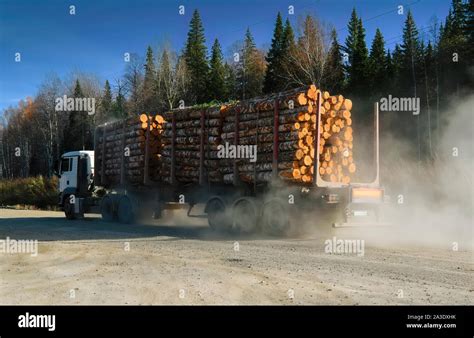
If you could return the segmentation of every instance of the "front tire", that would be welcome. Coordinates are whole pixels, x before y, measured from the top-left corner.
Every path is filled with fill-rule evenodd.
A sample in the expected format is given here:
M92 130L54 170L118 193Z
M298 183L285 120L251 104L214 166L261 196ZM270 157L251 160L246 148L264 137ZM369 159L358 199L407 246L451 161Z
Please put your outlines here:
M66 196L64 202L64 210L66 219L71 220L77 219L74 211L74 205L70 203L70 196Z

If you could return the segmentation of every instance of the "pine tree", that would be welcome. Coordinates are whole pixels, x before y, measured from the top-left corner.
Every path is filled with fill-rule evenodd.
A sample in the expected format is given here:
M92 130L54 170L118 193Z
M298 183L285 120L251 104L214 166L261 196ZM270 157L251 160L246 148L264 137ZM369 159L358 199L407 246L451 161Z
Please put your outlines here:
M190 86L191 102L201 103L206 102L209 98L207 90L209 68L206 56L207 56L207 50L205 42L204 30L199 13L196 9L192 17L186 43L184 55L187 65L190 77Z
M156 76L156 72L152 48L148 45L146 56L145 68L145 72L143 86L143 100L144 104L143 109L149 113L157 111L157 91Z
M117 93L116 98L113 104L113 106L114 116L118 118L125 118L126 116L125 102L125 98L122 92L122 88L119 86Z
M467 46L467 60L473 60L474 58L474 0L469 0L469 1L466 5L466 12L467 12L465 29L464 34L467 38L466 40ZM474 86L474 85L471 81L471 86Z
M282 74L280 76L281 85L280 89L283 90L287 89L292 86L288 81L288 70L294 68L293 61L291 56L295 54L295 49L296 47L294 31L288 18L285 23L283 35L282 50L282 65L281 70Z
M225 90L225 100L234 100L238 98L239 97L237 79L236 71L235 71L234 67L233 67L227 63L226 62L224 66L225 76L225 82L224 86Z
M238 92L241 93L241 98L246 99L257 96L262 94L263 84L265 73L265 59L263 53L257 49L253 38L249 29L247 29L245 36L243 48L242 48L240 61L238 67L238 76L237 74L239 88Z
M466 28L467 20L467 8L466 4L464 4L462 0L452 0L451 9L452 7L452 12L450 28L450 34L455 37L459 38L459 42L463 42L465 39L464 33Z
M108 80L106 80L104 88L104 92L102 97L101 100L99 115L95 123L100 124L106 121L107 121L110 116L112 109L112 96L110 84Z
M280 12L278 12L275 25L274 32L270 49L266 58L267 64L268 64L264 82L264 92L268 93L276 91L281 88L282 79L281 77L283 57L284 29Z
M85 149L85 133L86 135L85 126L85 113L81 111L74 111L70 113L71 129L71 133L69 136L73 138L72 142L74 145L74 150L80 150ZM76 98L82 98L83 96L82 88L81 87L78 78L75 85L73 97Z
M335 28L331 32L332 43L327 56L327 60L325 66L325 75L323 79L324 88L331 92L342 92L342 88L344 87L344 82L345 78L344 71L344 66L342 60L341 48L338 42L337 38L337 34Z
M75 85L74 92L73 96L76 98L79 98L83 96L82 88L81 87L80 83L78 79L76 79Z
M362 21L359 17L357 40L356 41L356 47L353 59L353 70L355 75L353 84L356 83L354 87L356 93L361 94L365 93L365 88L367 88L368 82L368 71L369 73L368 64L368 50L366 46L365 37L365 30Z
M419 82L422 78L420 60L422 57L419 39L418 38L418 31L411 11L408 11L403 30L403 39L401 47L401 57L402 61L401 68L401 83L403 96L420 97L420 89ZM421 162L422 152L421 124L420 115L417 115L415 124L406 118L402 121L406 122L402 127L406 132L408 139L412 140L416 140L416 156L419 162Z
M348 26L349 33L346 39L346 45L345 49L349 59L349 63L346 67L348 75L348 87L349 91L357 95L362 95L366 93L368 78L368 50L365 41L365 30L362 23L362 19L358 18L354 8Z
M145 75L144 79L145 85L146 86L152 83L153 83L156 73L156 72L153 55L153 51L150 45L147 48L146 56L145 71Z
M369 79L371 94L379 94L383 93L386 89L387 60L387 57L385 51L385 45L383 37L381 31L377 28L372 44L369 59L369 68L370 74Z
M417 96L417 82L419 65L416 64L420 57L420 47L418 37L418 31L411 12L409 9L403 30L403 41L401 45L402 60L401 71L402 86L406 90L405 94Z
M469 83L468 70L470 66L470 60L473 60L468 56L472 55L473 47L469 42L470 35L472 40L472 34L473 27L467 27L470 19L472 25L472 13L469 9L469 6L474 7L472 0L470 5L459 0L452 0L451 8L447 17L443 28L440 33L439 50L439 57L442 65L441 69L442 85L444 91L453 89L457 92L465 85Z
M392 54L392 62L393 76L392 85L390 86L390 90L393 94L398 95L402 94L403 89L402 86L402 62L403 64L402 56L402 52L399 44L395 44L394 50Z
M392 92L392 87L394 80L395 73L394 66L393 58L390 49L388 49L387 52L385 59L385 67L386 71L385 80L385 91L388 92Z
M351 64L352 66L354 56L357 46L358 34L359 26L358 17L355 8L353 9L350 20L348 24L348 34L345 41L345 45L344 50L347 54L348 58L348 63L346 67L346 70L349 75L352 73L352 69Z
M172 102L169 102L169 93L173 75L173 72L168 51L169 50L165 49L161 56L158 77L158 82L160 103L160 107L164 110L168 110L172 104Z
M288 18L285 22L285 24L283 36L282 50L285 52L295 47L295 37L293 29L289 20ZM286 55L283 56L286 57Z
M70 111L69 114L69 123L65 133L64 134L64 139L65 151L71 151L87 149L92 149L90 142L88 142L89 133L87 119L87 112L83 111ZM77 79L75 83L73 94L73 98L81 98L84 96L82 90L79 80Z
M421 47L422 55L422 61L423 74L422 72L423 80L423 90L425 99L426 115L426 128L423 128L425 132L424 138L427 140L427 152L431 157L433 154L433 149L432 132L433 128L432 109L432 102L431 102L435 95L436 82L435 71L436 73L435 64L434 50L430 41L425 49L423 42Z
M220 45L218 39L215 39L212 49L211 55L210 66L209 87L209 91L213 99L220 100L224 100L226 95L225 90L225 71L223 63L223 57Z

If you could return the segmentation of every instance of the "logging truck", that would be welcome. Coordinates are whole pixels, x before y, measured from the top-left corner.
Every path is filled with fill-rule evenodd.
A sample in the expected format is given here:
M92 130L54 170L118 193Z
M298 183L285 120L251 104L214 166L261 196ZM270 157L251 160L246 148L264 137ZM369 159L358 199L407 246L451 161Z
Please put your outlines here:
M59 203L68 219L83 218L85 213L100 213L103 220L130 223L141 217L159 218L165 209L186 208L188 217L207 218L210 227L215 230L242 233L262 232L279 235L286 234L303 222L308 224L308 214L312 214L318 221L339 226L379 223L379 207L384 201L384 192L379 182L379 125L378 104L374 104L374 156L375 178L369 183L355 183L356 162L352 153L353 145L351 111L353 102L341 95L334 96L311 85L306 87L223 105L199 106L172 110L162 115L145 114L107 123L95 128L94 151L75 151L62 154L59 170ZM222 155L223 144L256 146L256 155L252 160Z

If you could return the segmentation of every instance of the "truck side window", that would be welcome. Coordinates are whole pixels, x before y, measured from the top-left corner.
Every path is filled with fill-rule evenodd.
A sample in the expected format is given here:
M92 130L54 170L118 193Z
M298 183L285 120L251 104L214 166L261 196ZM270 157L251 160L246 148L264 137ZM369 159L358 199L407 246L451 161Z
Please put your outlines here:
M70 171L70 158L63 158L61 162L61 173L62 173Z

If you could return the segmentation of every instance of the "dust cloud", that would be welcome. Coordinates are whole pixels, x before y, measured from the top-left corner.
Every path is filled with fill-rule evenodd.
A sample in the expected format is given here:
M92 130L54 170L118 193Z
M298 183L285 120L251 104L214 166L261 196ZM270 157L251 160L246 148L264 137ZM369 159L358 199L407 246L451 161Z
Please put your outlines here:
M441 119L439 146L432 153L432 160L421 163L411 155L415 142L403 140L392 135L380 135L383 146L380 153L381 161L381 184L386 190L386 194L390 196L390 202L385 204L382 210L382 217L389 226L378 229L357 229L357 235L369 240L371 244L383 246L387 244L424 246L445 248L449 250L473 251L473 159L473 118L474 94L463 100L453 101L446 110L440 113Z

